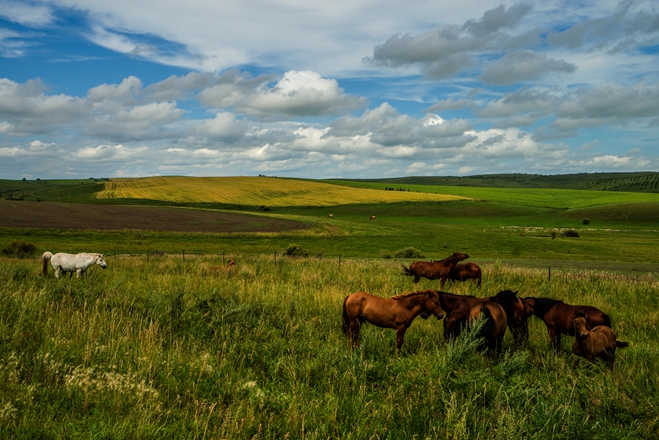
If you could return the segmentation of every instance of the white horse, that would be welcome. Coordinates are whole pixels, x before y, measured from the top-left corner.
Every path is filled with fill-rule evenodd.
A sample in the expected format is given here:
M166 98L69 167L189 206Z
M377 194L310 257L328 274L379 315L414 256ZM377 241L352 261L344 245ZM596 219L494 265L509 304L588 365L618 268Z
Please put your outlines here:
M104 270L107 265L102 254L98 253L81 253L77 254L59 253L53 254L50 252L45 252L42 256L43 274L47 276L48 268L48 262L50 262L55 271L55 277L59 278L61 272L70 272L71 274L76 271L76 277L78 278L85 274L86 270L93 265L98 263Z

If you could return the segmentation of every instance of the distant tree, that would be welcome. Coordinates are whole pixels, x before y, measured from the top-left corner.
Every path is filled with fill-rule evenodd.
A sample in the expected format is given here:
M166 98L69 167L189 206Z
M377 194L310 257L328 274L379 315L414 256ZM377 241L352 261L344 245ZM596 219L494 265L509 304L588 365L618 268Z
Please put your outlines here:
M588 225L590 224L590 220L586 218L582 220L582 224L584 225Z
M562 235L565 237L578 237L580 236L577 230L565 230Z

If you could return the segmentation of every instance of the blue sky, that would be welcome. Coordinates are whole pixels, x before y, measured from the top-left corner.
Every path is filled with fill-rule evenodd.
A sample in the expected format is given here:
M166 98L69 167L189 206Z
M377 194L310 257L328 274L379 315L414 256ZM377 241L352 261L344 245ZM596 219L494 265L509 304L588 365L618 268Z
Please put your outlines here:
M551 1L512 2L465 0L460 2L347 0L314 3L304 0L196 0L30 1L0 0L0 179L119 177L167 175L213 176L266 175L317 178L370 178L415 175L466 175L496 173L534 173L545 174L623 171L659 171L659 9L653 1Z

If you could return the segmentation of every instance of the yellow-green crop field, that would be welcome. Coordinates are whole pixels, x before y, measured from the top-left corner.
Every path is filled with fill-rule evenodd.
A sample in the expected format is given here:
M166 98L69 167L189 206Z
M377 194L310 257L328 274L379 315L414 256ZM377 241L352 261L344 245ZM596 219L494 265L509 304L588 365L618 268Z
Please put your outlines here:
M105 188L96 194L97 199L138 199L164 201L175 203L218 203L235 205L276 207L325 206L373 203L424 202L440 202L469 199L468 197L452 195L415 192L400 192L348 187L326 183L301 180L267 177L150 177L146 178L115 179L105 184Z

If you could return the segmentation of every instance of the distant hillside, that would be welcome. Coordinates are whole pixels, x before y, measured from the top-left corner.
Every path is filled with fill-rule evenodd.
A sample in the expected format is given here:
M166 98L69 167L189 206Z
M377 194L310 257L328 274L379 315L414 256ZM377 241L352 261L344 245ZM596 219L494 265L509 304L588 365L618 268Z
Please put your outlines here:
M592 190L659 193L659 172L637 172L635 173L591 173L550 175L528 174L497 174L466 176L462 177L452 176L435 177L431 176L416 176L380 179L341 179L347 180L378 183L427 185L504 188L539 188Z
M428 202L437 202L469 199L465 196L437 194L426 192L397 192L335 185L319 181L264 177L172 177L127 178L113 179L106 183L103 190L95 193L96 199L107 200L118 199L122 200L133 199L174 203L211 203L259 207L328 206L373 203Z

